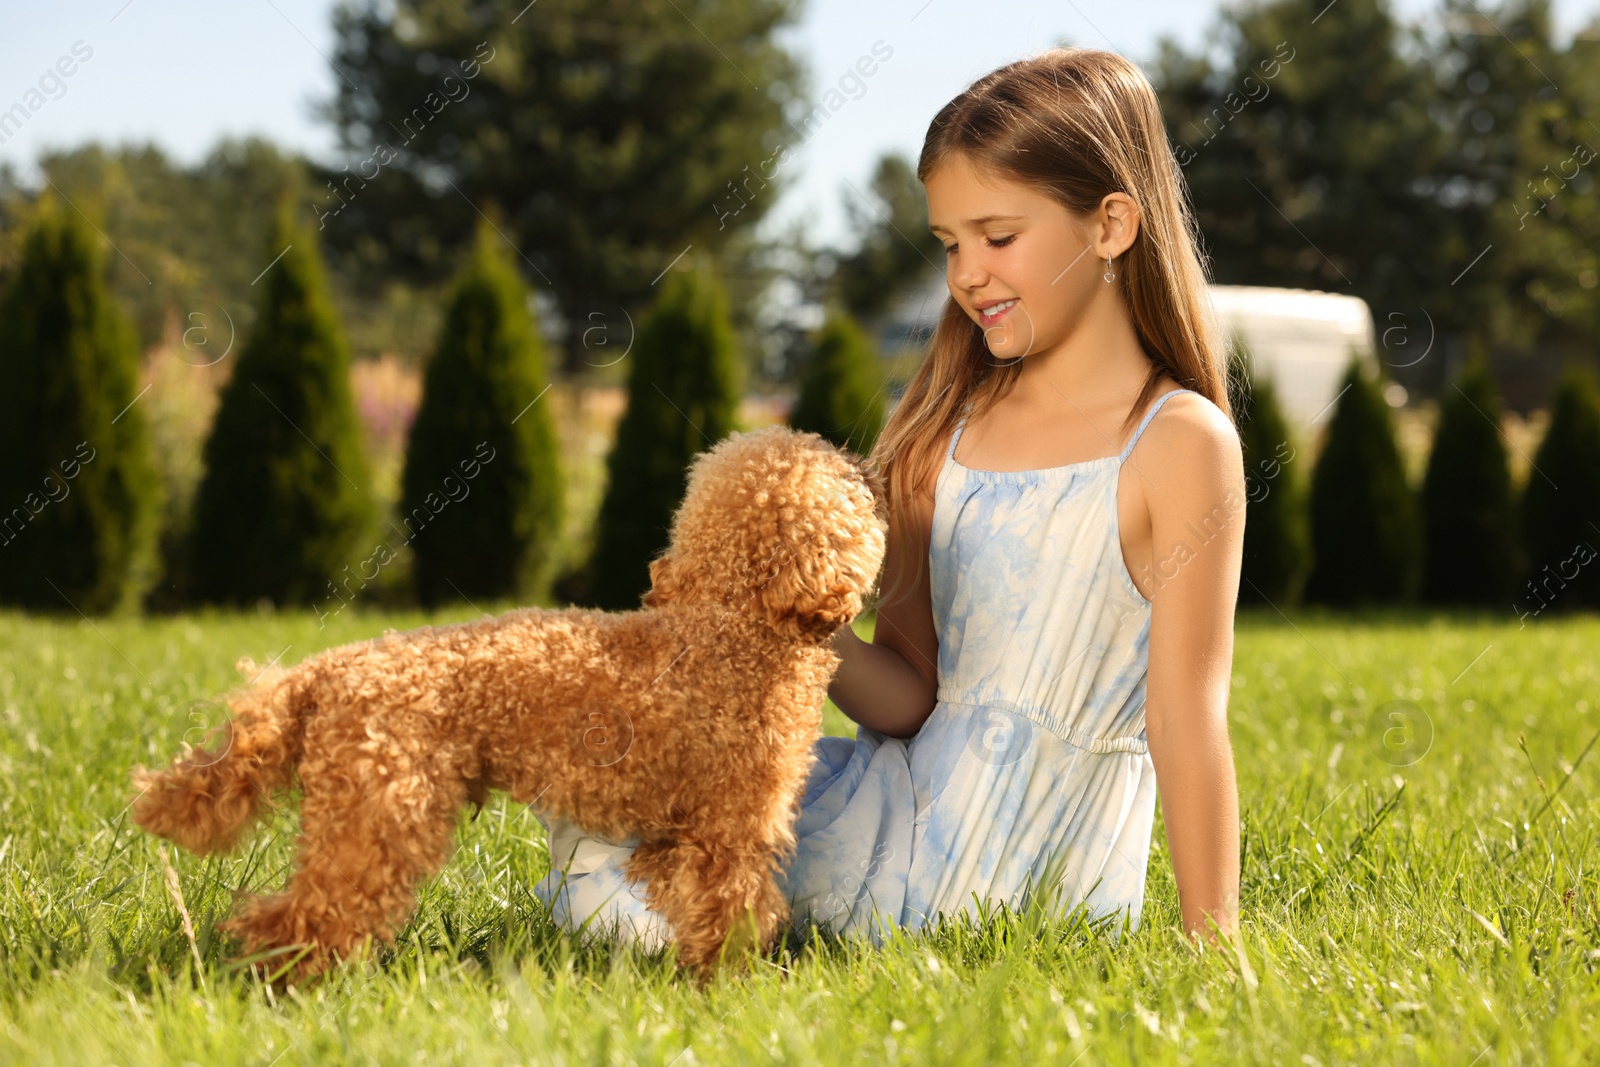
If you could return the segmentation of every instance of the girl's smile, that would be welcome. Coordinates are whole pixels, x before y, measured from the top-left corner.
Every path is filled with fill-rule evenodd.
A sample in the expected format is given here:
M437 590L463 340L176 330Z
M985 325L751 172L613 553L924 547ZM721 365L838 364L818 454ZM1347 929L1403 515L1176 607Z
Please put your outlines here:
M980 324L987 327L998 323L1008 311L1018 303L1018 298L1012 298L998 302L986 301L973 305L979 314Z

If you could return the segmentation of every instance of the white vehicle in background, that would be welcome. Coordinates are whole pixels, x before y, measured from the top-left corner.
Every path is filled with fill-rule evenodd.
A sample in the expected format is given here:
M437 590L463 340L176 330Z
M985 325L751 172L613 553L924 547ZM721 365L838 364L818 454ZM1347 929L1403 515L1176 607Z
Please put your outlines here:
M1217 321L1225 339L1241 338L1248 350L1256 379L1271 380L1286 418L1299 427L1323 424L1340 392L1342 380L1353 354L1371 366L1376 362L1377 341L1373 318L1366 302L1357 297L1316 291L1266 287L1215 285L1209 288ZM1385 397L1393 407L1405 403L1404 388L1390 382Z

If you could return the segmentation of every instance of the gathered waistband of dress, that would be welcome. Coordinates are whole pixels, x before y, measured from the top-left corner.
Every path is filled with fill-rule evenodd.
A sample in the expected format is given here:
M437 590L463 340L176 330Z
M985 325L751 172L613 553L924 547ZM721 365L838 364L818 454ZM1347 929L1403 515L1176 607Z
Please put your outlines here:
M1092 736L1086 731L1065 726L1044 709L1004 699L957 699L936 695L936 703L956 706L1009 711L1027 718L1067 743L1088 752L1101 753L1119 752L1141 754L1148 752L1148 742L1139 736Z

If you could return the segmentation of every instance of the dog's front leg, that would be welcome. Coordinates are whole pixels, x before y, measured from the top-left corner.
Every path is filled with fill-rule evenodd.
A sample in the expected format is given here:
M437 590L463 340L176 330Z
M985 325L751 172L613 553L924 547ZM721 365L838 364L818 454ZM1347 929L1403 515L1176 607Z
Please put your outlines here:
M627 864L627 876L645 883L647 904L667 918L673 929L681 966L696 968L704 982L724 959L740 959L749 947L766 950L790 912L774 878L772 850L756 846L722 844L695 837L686 837L674 842L640 844Z

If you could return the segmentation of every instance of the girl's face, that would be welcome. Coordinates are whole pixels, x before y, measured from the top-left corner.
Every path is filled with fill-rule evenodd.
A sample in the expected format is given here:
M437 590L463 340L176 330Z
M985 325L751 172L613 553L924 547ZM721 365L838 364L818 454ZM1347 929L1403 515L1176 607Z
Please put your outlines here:
M973 167L964 157L957 156L934 170L925 183L931 230L946 248L947 283L952 296L982 328L990 352L1009 360L1050 350L1072 331L1092 299L1111 288L1103 279L1106 267L1103 254L1097 254L1099 229L1044 194L1012 180Z

